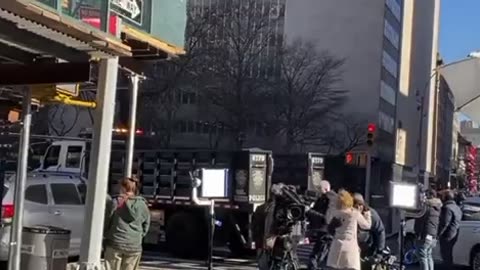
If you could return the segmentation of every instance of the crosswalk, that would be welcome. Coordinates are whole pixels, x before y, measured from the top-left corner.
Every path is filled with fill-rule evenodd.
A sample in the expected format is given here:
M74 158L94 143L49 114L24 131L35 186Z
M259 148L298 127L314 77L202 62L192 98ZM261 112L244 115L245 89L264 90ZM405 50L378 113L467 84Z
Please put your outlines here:
M154 252L144 252L141 264L141 270L186 270L190 269L194 270L207 269L205 261L182 259L172 257L166 253ZM253 259L225 258L227 257L214 257L214 265L216 270L252 270L257 269L255 260ZM301 263L305 265L312 249L312 245L306 245L298 247L298 255Z

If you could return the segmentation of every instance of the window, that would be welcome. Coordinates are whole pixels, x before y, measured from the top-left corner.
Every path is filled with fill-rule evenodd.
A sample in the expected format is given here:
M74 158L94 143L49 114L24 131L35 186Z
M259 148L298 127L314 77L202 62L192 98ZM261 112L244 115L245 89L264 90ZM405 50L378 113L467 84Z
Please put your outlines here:
M74 184L65 183L60 183L56 184L51 184L51 188L54 201L55 204L64 205L78 205L82 204L80 198L77 188Z
M85 204L86 200L87 187L86 184L82 184L84 183L77 185L78 192L79 192L82 204Z
M46 187L45 185L33 185L26 188L25 193L25 199L31 202L42 204L48 204L48 198L47 194Z
M384 23L384 36L391 42L393 46L397 49L399 48L399 43L400 39L399 34L388 21L389 20L385 20Z
M393 77L397 78L398 67L397 63L387 52L383 51L382 63L385 68Z
M383 99L389 103L394 106L396 105L396 91L386 83L383 81L381 81L381 89L380 94Z
M79 168L81 163L82 153L82 146L69 146L67 150L66 165L67 168Z
M59 156L61 148L59 145L54 145L56 146L50 146L46 155L43 168L46 169L52 166L58 166Z
M386 0L386 4L391 11L394 15L398 21L401 21L401 7L399 3L395 0Z
M380 111L379 114L379 127L383 130L393 135L395 123L394 118L390 116L385 113Z

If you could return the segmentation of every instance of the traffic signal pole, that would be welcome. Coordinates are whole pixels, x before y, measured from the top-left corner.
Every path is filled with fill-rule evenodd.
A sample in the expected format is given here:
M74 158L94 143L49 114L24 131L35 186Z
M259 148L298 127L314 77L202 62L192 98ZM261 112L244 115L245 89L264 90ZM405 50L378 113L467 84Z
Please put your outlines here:
M98 270L103 269L101 262L101 258L104 224L105 210L107 195L109 170L112 138L112 129L114 117L117 79L119 57L111 57L113 58L99 60L99 72L97 96L97 106L95 110L94 121L94 129L88 179L87 192L85 211L85 219L80 252L80 270Z
M369 206L370 202L370 195L371 177L371 162L372 160L370 148L366 150L368 151L367 152L366 156L367 156L366 164L365 187L365 201Z

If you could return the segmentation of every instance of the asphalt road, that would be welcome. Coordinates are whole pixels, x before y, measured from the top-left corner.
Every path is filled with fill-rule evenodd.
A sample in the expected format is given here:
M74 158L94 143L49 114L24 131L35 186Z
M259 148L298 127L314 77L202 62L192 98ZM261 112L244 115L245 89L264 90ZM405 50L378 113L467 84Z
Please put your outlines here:
M175 258L166 253L147 251L144 254L141 266L141 270L186 270L190 269L194 270L207 269L205 261L180 259L181 258ZM216 256L214 259L214 270L257 270L256 263L253 259L244 259ZM305 268L312 246L302 246L298 251L298 255L302 264L303 268ZM408 266L406 270L415 270L420 269L418 266ZM435 269L443 270L439 264ZM458 270L456 269L447 269L450 270Z

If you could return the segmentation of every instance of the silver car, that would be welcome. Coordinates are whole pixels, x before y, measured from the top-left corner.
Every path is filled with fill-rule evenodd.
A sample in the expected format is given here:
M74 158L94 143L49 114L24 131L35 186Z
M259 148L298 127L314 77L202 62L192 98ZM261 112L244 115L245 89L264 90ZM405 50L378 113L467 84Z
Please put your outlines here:
M74 175L54 173L36 173L28 175L25 193L25 206L23 224L27 226L42 225L60 227L71 231L70 251L69 256L77 256L80 252L80 248L82 229L84 221L84 198L86 186L82 180ZM8 260L8 251L13 214L15 210L14 201L14 175L9 180L5 182L2 207L2 215L0 229L0 261L4 261Z

